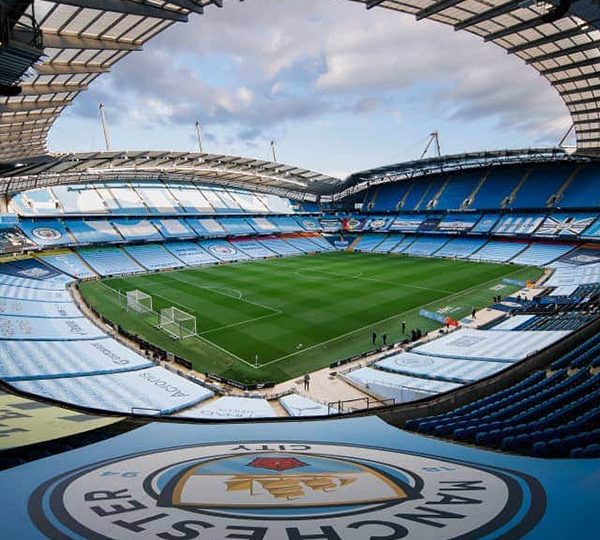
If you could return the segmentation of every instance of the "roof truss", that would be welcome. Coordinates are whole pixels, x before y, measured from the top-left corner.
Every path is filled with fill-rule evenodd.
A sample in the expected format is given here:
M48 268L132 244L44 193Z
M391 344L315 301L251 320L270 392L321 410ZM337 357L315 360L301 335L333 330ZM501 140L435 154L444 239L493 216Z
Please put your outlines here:
M183 22L187 22L188 18L184 12L176 11L166 8L162 8L151 4L138 2L129 0L61 0L62 4L83 8L87 8L118 13L176 21Z
M27 81L21 96L40 96L35 105L25 100L9 100L0 110L0 144L6 135L34 133L23 128L42 125L46 130L64 109L99 74L109 71L113 64L131 52L140 50L147 41L174 23L187 21L189 13L203 13L208 6L222 7L224 0L48 0L49 11L39 20L47 55L36 67L37 75ZM580 0L571 3L568 11L555 21L542 18L536 2L517 0L358 0L368 9L377 8L408 13L420 20L427 18L450 25L457 30L468 30L486 41L492 41L513 54L518 54L549 81L562 96L575 96L574 100L564 100L572 113L580 113L574 107L595 106L594 95L584 93L600 86L598 47L600 24L597 7L591 0ZM20 145L13 154L14 159L26 158L29 150ZM548 0L555 7L557 0ZM103 17L108 13L115 17Z
M530 64L552 60L573 54L585 52L593 50L600 50L600 42L596 41L589 41L591 42L565 48L560 48L555 51L537 56L532 57L526 60L526 64Z
M417 20L428 18L456 5L461 3L464 0L439 0L430 6L420 10L415 15Z

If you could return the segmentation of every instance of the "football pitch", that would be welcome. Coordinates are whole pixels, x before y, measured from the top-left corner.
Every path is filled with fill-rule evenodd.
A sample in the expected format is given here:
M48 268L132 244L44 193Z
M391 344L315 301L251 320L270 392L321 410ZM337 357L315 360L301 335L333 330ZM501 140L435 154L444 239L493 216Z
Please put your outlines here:
M378 333L377 347L381 344L381 334L385 332L389 343L408 337L411 329L418 328L425 332L441 325L418 314L421 307L459 319L469 314L474 307L480 308L490 304L494 295L513 293L518 287L501 283L504 277L523 280L537 278L542 274L538 268L440 259L387 255L336 252L330 253L245 262L80 283L81 293L88 303L108 319L143 339L192 362L195 371L209 372L248 384L267 381L280 382L326 366L335 361L373 349L372 332ZM176 341L156 326L156 314L141 314L123 309L123 293L136 289L152 295L154 311L173 306L197 317L197 336ZM401 333L401 322L406 321L406 335Z

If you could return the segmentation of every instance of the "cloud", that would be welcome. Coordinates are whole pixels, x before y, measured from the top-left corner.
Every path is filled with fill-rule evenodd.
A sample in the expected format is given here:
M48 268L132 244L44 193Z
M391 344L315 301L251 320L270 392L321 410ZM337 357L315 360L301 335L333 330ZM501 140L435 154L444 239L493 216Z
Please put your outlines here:
M374 115L386 110L395 130L408 109L421 111L424 126L443 120L464 125L479 121L490 121L501 134L526 133L535 141L553 141L569 122L564 106L547 83L519 61L491 45L484 45L478 37L427 21L417 22L411 17L380 8L365 13L364 5L338 1L282 0L275 2L228 4L221 10L210 6L202 16L192 16L188 24L177 24L146 45L144 53L133 53L113 68L113 72L95 82L87 96L77 101L70 114L91 118L97 115L97 101L105 100L112 122L149 128L164 126L189 126L199 118L207 129L231 128L240 141L252 142L282 133L295 123L339 115Z
M380 100L376 98L363 98L356 102L353 109L356 113L371 113L380 109L382 104Z
M570 124L570 119L561 100L545 80L540 78L531 70L524 69L514 61L479 66L478 69L464 69L461 78L449 90L440 92L439 97L442 101L451 104L450 118L466 122L482 118L494 118L498 128L504 130L522 130L533 136L535 141L556 141L556 135L561 134Z

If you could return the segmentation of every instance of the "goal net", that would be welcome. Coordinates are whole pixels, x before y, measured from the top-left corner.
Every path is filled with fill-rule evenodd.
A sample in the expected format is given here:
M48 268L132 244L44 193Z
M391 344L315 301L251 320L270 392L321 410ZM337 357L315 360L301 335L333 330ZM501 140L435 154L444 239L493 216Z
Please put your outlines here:
M196 317L181 310L174 307L161 309L160 312L158 328L166 332L174 338L177 339L183 339L197 335L196 328Z
M153 308L152 303L152 297L149 295L139 290L126 291L126 309L142 313L152 312Z

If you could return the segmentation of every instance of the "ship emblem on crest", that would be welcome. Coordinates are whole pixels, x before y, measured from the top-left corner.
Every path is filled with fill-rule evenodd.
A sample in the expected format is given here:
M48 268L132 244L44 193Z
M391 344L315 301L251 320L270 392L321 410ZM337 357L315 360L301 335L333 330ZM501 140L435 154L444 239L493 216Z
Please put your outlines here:
M319 507L323 510L340 507L360 507L367 505L402 501L417 495L414 481L411 487L405 475L394 477L372 466L353 461L314 455L299 456L282 453L267 453L236 456L229 456L192 465L179 473L168 482L162 491L158 502L163 506L254 510L285 507L286 509L313 508Z

